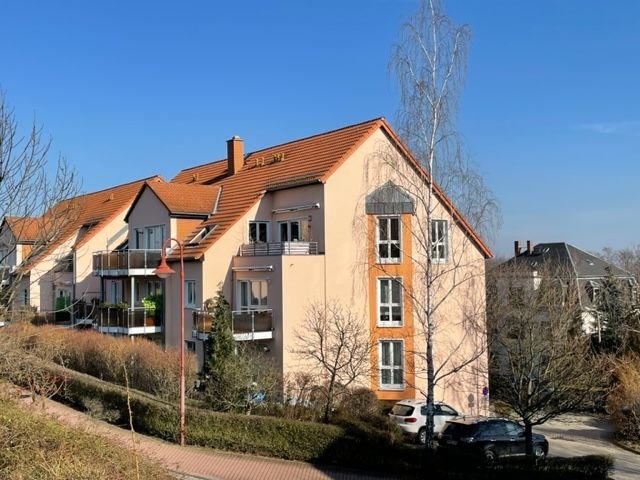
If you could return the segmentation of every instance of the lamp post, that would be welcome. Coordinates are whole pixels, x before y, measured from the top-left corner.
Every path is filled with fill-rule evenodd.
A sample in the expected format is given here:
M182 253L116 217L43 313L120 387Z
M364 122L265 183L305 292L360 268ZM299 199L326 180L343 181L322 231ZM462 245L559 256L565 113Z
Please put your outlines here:
M176 272L167 265L165 252L167 245L173 241L179 246L180 267L180 297L179 301L180 317L180 372L179 403L179 442L180 446L185 446L185 381L184 328L184 255L182 242L174 238L167 238L163 243L161 251L161 257L159 265L153 272L161 279L166 279Z

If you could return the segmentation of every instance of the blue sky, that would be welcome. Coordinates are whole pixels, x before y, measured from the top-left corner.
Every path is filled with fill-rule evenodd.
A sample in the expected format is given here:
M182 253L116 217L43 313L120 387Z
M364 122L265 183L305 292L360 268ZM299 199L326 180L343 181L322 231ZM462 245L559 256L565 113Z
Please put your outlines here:
M53 139L53 153L61 152L83 177L83 190L90 191L158 173L169 179L181 168L225 157L226 139L237 133L244 139L247 151L382 115L394 122L398 93L386 65L401 23L417 7L417 0L165 1L23 1L4 4L0 43L4 46L0 63L0 84L23 126L35 119ZM619 248L640 243L640 96L637 89L640 84L640 2L580 0L448 0L447 11L457 23L469 23L473 31L466 84L461 99L458 125L472 160L501 202L504 220L502 229L490 244L497 254L510 255L514 240L565 241L593 251L606 245Z

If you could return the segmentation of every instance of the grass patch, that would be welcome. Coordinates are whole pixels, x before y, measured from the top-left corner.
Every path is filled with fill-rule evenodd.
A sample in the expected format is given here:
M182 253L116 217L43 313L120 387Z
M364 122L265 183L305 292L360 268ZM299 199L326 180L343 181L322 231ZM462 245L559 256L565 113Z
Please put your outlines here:
M29 412L6 398L0 398L0 479L64 480L127 480L136 478L135 460L131 451L105 439L77 429L64 426L54 421ZM140 478L145 479L152 478L162 480L173 479L167 472L146 462L140 462Z

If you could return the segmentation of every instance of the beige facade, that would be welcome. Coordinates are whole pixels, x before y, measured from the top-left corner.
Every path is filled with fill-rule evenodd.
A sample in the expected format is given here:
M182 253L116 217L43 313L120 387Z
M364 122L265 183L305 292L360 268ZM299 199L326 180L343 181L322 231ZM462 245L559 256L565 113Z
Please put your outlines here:
M304 368L292 350L296 345L295 331L301 328L311 303L337 302L367 324L373 341L371 378L362 380L381 398L396 399L421 396L426 390L424 367L425 335L423 323L415 314L411 295L422 295L424 280L420 258L421 238L412 232L420 230L420 222L426 222L424 213L417 207L415 215L402 215L406 261L389 275L391 265L377 266L370 256L375 243L374 216L365 214L365 198L390 180L401 186L409 174L421 191L406 190L409 195L423 194L425 184L382 129L378 129L361 143L323 182L266 191L197 261L187 260L184 277L195 279L198 303L214 296L220 287L236 315L242 308L242 291L244 281L266 290L266 303L254 308L268 310L272 322L270 332L254 332L254 340L277 364L285 375ZM436 200L430 217L447 221L449 262L434 266L437 281L434 285L436 309L435 357L437 366L460 371L439 380L436 390L437 399L449 401L463 412L482 413L482 390L487 384L484 320L484 252L468 234L453 213ZM404 293L402 326L398 328L380 328L376 325L377 297L375 278L405 276L404 285L412 290ZM299 222L303 238L296 244L305 245L297 254L266 252L250 242L248 224L253 221L265 222L266 243L282 243L279 234L287 222ZM388 340L401 341L404 375L401 387L385 388L380 385L380 342ZM177 344L179 329L171 325L178 318L179 308L176 301L177 277L167 280L167 321L166 342L171 345ZM191 310L185 309L185 339L195 342L198 355L203 355L202 340L192 336ZM390 154L395 157L393 164L389 162Z

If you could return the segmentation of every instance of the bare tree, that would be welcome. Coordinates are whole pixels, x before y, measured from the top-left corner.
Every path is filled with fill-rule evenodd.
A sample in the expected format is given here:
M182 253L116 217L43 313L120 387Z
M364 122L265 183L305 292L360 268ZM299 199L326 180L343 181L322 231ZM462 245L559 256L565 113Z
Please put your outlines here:
M74 170L60 157L54 166L48 160L51 141L43 138L42 130L34 123L26 133L21 133L13 111L6 103L4 94L0 90L0 215L2 219L2 234L0 240L0 278L2 285L2 304L11 305L21 279L29 268L10 269L11 264L15 265L16 259L24 267L29 265L30 261L42 253L50 244L51 240L60 234L77 213L76 204L70 198L77 193L78 186ZM25 246L17 259L17 241L22 242Z
M345 310L337 302L330 302L326 305L312 304L309 308L303 326L295 332L296 345L292 352L312 371L323 380L323 387L320 391L323 397L323 422L328 422L334 405L338 399L338 391L346 389L355 382L366 381L370 370L370 361L371 341L364 321Z
M591 347L590 337L583 332L577 291L568 273L563 269L540 265L534 272L529 265L506 264L493 270L491 274L488 307L491 353L492 389L494 398L506 403L521 420L525 428L527 455L533 455L532 427L581 406L597 397L605 398L608 389L610 360L602 355L595 355Z
M475 231L490 235L501 222L496 199L465 156L455 125L459 94L464 80L470 30L467 25L458 26L445 14L439 0L423 0L414 15L402 27L400 40L394 50L389 66L398 78L400 92L400 107L397 118L400 135L413 154L398 155L396 148L382 147L376 155L375 171L398 182L398 186L414 201L414 210L409 225L403 225L403 231L410 232L413 247L411 252L403 252L412 263L415 280L402 285L406 296L410 297L422 349L412 352L417 359L415 366L416 388L425 395L427 406L426 436L428 449L432 451L434 433L433 410L436 385L460 381L461 376L473 384L480 375L486 378L486 335L484 289L484 257L490 254ZM385 273L389 269L383 264L374 266ZM469 407L477 400L469 393ZM477 392L483 388L475 385L473 391Z

